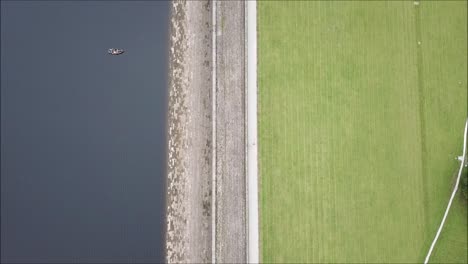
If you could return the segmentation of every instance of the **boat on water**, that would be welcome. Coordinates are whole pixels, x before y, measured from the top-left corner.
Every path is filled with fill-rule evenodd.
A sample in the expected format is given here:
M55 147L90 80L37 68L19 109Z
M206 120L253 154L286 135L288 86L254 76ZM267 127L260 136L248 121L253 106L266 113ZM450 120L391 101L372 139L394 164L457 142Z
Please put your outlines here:
M120 55L124 53L125 51L123 49L111 48L109 49L108 50L108 54L113 55Z

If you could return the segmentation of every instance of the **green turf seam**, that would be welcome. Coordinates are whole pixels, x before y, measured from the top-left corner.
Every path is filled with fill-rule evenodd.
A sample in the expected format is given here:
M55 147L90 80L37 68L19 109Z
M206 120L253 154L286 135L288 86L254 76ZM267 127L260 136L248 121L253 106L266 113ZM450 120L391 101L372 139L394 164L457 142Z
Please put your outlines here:
M424 89L423 66L422 46L421 39L422 41L421 22L421 14L420 7L416 7L418 8L414 8L415 16L414 14L415 24L416 38L417 70L418 82L419 106L420 128L421 150L421 170L422 174L423 194L424 195L423 200L426 230L429 223L429 199L427 177L428 173L427 172L426 160L427 156L426 137L425 102Z

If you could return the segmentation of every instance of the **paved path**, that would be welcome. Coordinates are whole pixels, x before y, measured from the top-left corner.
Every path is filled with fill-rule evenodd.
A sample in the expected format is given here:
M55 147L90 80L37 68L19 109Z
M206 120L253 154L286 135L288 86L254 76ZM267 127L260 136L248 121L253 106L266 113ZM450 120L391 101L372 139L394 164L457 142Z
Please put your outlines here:
M256 1L249 1L246 6L247 10L246 22L247 26L247 114L247 158L248 200L248 246L247 250L249 263L259 263L259 230L258 185L258 153L257 130L257 18Z

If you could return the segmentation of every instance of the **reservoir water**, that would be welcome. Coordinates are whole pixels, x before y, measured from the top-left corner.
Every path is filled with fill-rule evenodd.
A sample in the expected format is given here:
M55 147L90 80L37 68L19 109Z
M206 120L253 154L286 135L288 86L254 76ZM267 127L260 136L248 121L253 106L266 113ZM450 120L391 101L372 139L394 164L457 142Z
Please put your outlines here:
M104 262L121 263L151 263L164 261L166 153L167 68L169 25L169 1L1 1L1 262L90 263ZM108 48L124 49L125 53L116 57L108 54Z

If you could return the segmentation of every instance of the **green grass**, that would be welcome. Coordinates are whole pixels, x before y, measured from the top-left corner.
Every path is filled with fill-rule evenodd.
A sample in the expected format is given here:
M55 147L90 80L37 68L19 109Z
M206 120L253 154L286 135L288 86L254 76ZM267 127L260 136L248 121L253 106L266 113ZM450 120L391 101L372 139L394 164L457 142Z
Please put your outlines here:
M422 4L420 8L423 91L425 102L423 106L426 148L425 159L425 171L427 186L426 200L427 211L429 240L432 240L439 225L451 193L459 165L454 159L455 156L461 155L462 135L467 114L467 9L466 2L454 1L441 2L437 1L430 1ZM460 197L455 200L445 227L431 260L435 263L445 262L468 263L467 230L467 203Z
M467 252L467 236L468 232L467 227L467 203L464 197L459 194L455 199L448 217L443 230L439 238L438 243L433 252L433 254L430 260L431 263L468 263Z
M431 2L415 7L412 1L371 2L339 1L260 1L258 9L259 45L259 97L260 227L262 262L422 262L449 197L457 164L453 158L460 152L462 131L466 115L466 2L447 3ZM458 200L447 228L433 259L442 260L454 252L461 256L452 260L467 259L461 252L466 249L466 216L466 207ZM456 238L443 238L452 233Z

